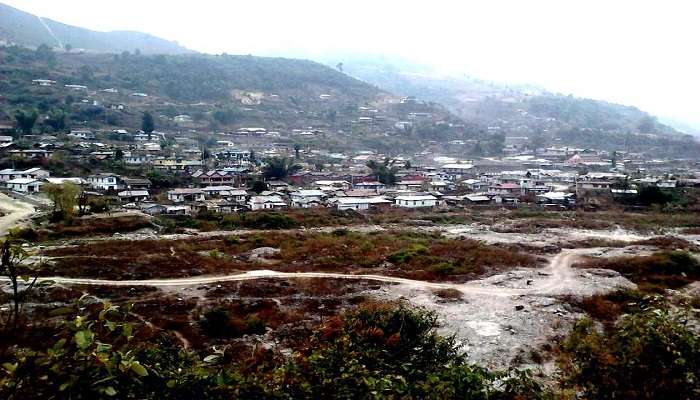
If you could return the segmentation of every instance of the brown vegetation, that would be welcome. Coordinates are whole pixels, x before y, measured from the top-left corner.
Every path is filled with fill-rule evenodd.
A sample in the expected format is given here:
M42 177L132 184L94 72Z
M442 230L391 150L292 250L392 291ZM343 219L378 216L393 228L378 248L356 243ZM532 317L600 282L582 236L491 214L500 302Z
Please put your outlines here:
M700 262L687 252L679 251L663 251L647 256L623 257L604 259L591 259L575 266L582 268L596 268L609 269L617 271L630 280L638 284L641 290L652 292L660 292L667 288L679 288L700 279Z
M139 279L195 276L205 274L221 274L263 268L289 272L302 271L377 272L423 280L455 280L462 281L518 267L535 267L537 258L519 251L516 247L486 245L476 241L463 239L448 239L435 235L401 232L389 232L362 234L340 230L332 233L272 233L225 237L177 240L144 240L140 241L110 240L50 249L44 253L51 261L41 274L116 279ZM248 252L259 247L278 247L281 251L272 257L272 261L263 265L249 259Z

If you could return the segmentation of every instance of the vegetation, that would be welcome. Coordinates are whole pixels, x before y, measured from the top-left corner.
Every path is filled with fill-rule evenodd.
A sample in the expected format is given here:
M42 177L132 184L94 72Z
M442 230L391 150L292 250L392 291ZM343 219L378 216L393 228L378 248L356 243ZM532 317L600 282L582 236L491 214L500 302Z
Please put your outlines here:
M398 172L398 168L390 165L390 159L386 158L382 163L373 160L367 161L367 167L371 169L373 176L376 176L376 179L380 182L388 185L392 185L396 183L396 173Z
M644 290L661 291L666 288L679 288L700 279L700 262L691 254L681 251L663 251L652 255L593 260L584 263L579 267L586 268L603 268L617 271L627 278L636 283Z
M153 117L151 113L147 111L143 113L142 119L141 130L145 133L150 137L155 128L155 125Z
M211 399L237 398L252 399L340 398L539 399L548 398L548 393L525 372L517 371L494 372L469 364L453 340L436 334L437 321L434 314L401 306L369 304L329 320L316 328L307 341L290 356L259 349L245 362L231 362L225 350L218 348L203 358L186 350L178 349L169 338L136 321L131 315L131 309L106 303L100 308L92 307L83 297L74 308L56 310L58 315L65 314L65 321L53 344L47 349L20 348L14 351L11 360L3 364L0 392L7 399L44 399L59 394L65 398L82 399L111 397L149 399L161 398L184 399L194 396Z
M76 184L69 182L61 184L56 184L48 183L42 186L42 190L50 199L53 205L53 219L58 221L63 219L72 217L78 204L78 200L81 195L82 189Z
M274 157L269 159L263 170L263 175L266 179L281 180L286 178L290 175L300 170L301 166L294 163L294 161L287 158Z
M652 305L643 306L640 311L626 316L608 332L600 332L591 320L585 319L577 323L563 345L559 364L563 372L562 386L581 393L583 399L616 399L620 398L649 399L687 399L700 397L700 341L697 334L686 325L686 317Z

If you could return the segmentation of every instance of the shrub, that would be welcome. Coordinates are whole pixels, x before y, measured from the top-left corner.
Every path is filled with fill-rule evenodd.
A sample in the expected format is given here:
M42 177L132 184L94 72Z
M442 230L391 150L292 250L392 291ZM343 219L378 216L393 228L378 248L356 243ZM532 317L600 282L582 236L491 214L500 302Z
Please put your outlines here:
M415 257L419 255L425 255L429 253L428 249L425 245L417 243L412 244L406 249L401 250L388 256L388 260L393 263L398 264L404 264L409 262Z
M618 325L607 334L599 332L592 321L587 319L578 322L562 346L563 353L560 359L560 366L563 372L562 386L583 392L583 399L615 399L619 398L650 399L687 399L700 397L700 339L685 323L685 317L651 306L639 312L625 316Z

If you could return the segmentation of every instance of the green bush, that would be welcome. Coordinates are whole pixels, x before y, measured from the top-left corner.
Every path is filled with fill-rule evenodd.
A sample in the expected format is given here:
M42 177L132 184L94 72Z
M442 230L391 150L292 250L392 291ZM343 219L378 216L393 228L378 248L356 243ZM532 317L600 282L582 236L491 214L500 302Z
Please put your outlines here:
M563 372L563 386L582 393L584 399L687 399L700 397L700 341L697 334L686 325L686 317L654 307L646 307L639 312L625 316L610 332L600 332L593 321L586 319L578 322L563 344L560 366Z

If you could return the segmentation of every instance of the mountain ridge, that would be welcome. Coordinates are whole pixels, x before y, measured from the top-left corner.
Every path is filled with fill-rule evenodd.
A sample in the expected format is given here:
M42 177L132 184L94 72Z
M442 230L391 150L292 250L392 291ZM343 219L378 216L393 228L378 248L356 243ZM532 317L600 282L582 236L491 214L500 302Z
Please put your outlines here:
M0 3L0 39L8 44L16 44L28 47L37 47L43 44L60 49L66 49L67 44L73 49L91 52L120 53L126 51L137 51L147 54L188 54L196 53L174 42L141 32L125 30L110 31L106 32L96 31L63 23L31 14L5 4Z

